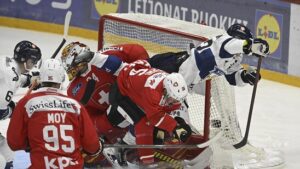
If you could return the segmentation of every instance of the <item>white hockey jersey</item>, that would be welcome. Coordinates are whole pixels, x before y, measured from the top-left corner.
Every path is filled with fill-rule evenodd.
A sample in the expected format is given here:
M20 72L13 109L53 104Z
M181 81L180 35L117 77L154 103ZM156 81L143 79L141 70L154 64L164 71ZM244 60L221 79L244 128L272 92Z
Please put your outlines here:
M236 39L226 34L216 37L212 39L202 43L198 47L191 49L191 56L180 66L179 71L185 79L191 90L194 85L199 83L204 80L217 76L224 75L228 81L231 85L244 86L245 84L241 78L241 73L243 69L241 63L244 52L243 51L243 46L244 40Z
M0 91L1 89L0 96L0 113L2 113L8 109L7 105L8 105L12 98L19 85L20 79L17 68L17 66L14 60L10 58L6 57L0 57Z

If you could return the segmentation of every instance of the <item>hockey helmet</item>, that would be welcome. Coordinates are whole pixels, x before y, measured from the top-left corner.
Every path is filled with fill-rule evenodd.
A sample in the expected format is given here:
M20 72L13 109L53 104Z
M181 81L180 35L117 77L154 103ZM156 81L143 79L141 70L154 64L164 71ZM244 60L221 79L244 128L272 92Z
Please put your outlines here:
M20 42L15 46L14 51L14 57L13 57L15 61L19 63L23 63L27 62L28 59L31 59L34 65L35 64L41 59L41 52L38 46L29 41L28 41L25 40Z
M61 62L59 60L55 59L48 59L44 61L43 60L40 70L40 80L42 83L45 82L49 82L61 84L64 81L65 77L65 71L63 67Z
M188 93L188 88L186 83L182 75L178 73L170 73L172 74L168 74L163 81L163 85L166 91L165 103L169 104L171 102L167 100L173 100L173 102L178 102L184 100Z
M253 36L250 30L251 29L249 29L245 26L241 24L237 23L236 23L232 25L227 29L227 34L235 38L246 40L247 39L253 39Z
M94 53L90 51L90 48L86 45L82 43L78 42L73 42L69 44L63 49L61 58L64 67L67 72L70 81L71 80L76 76L79 75L84 72L87 68L87 64L93 57Z

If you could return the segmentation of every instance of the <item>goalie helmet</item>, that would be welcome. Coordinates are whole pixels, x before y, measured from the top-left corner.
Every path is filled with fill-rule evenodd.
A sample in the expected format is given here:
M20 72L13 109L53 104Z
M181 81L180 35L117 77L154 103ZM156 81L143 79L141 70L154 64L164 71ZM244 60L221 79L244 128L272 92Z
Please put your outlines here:
M237 23L232 25L228 28L227 33L227 34L235 38L246 40L247 39L253 39L253 36L250 30L251 29L249 29L245 26L241 24L240 24Z
M178 101L182 101L187 95L188 94L188 90L187 85L184 79L181 74L177 73L171 73L166 76L163 82L164 87L166 90L166 95L169 96L165 98L168 98L170 97Z
M93 57L94 53L90 51L90 48L86 45L82 43L78 42L73 42L69 44L63 49L61 58L64 67L67 72L70 81L71 80L76 76L79 75L87 70L87 64Z
M31 59L34 65L35 64L41 59L41 53L40 49L36 45L29 41L25 41L25 40L20 42L15 46L14 51L14 57L13 57L15 61L19 63L23 63L27 62L28 59Z
M65 76L65 71L60 61L59 61L55 59L48 59L44 61L43 60L40 70L40 80L42 83L45 82L49 82L61 84L64 80Z

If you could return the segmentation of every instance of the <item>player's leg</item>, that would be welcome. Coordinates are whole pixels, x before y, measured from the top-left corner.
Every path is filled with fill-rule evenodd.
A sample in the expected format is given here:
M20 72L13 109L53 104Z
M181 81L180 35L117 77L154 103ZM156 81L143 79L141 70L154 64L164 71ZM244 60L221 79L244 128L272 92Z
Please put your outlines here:
M170 52L164 53L155 55L148 59L148 61L152 67L160 69L165 71L169 73L176 72L178 72L180 66L189 56L187 52L185 51L181 51L183 52L176 52L178 53Z
M9 147L7 143L7 141L5 137L0 133L0 152L4 157L6 161L6 165L5 169L9 169L13 167L13 163L14 153Z
M4 156L0 153L0 168L3 169L6 167L6 161Z
M136 142L133 126L136 123L143 117L145 116L144 112L134 103L132 102L130 98L121 95L121 94L116 83L111 87L110 95L109 96L111 105L107 111L107 116L112 125L115 126L122 128L128 127L128 131L123 138L119 140L118 144L136 144L135 140ZM123 166L127 166L127 161L125 158L126 149L120 148L114 150L116 154L115 154L118 158L118 160L119 164Z

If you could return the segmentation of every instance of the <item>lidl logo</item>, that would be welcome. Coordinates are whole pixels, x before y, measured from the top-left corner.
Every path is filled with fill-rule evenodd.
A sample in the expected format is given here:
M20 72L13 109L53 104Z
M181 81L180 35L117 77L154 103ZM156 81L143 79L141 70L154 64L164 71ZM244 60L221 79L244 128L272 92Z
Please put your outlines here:
M98 14L101 16L106 15L104 14L115 13L118 11L119 4L119 0L94 0L94 5Z
M267 11L257 10L256 13L256 37L258 38L265 39L269 44L271 57L280 58L281 58L281 46L282 36L281 34L282 32L283 16L279 14L273 13Z

